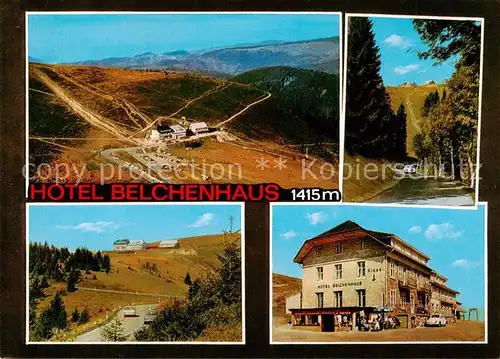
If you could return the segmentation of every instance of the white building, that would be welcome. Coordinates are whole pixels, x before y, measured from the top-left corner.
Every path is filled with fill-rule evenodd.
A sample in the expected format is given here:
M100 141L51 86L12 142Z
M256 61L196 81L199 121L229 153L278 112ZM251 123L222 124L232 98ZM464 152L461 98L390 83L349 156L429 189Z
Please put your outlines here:
M140 250L145 249L146 245L146 244L144 240L131 240L128 244L128 249L131 250Z
M121 240L116 240L113 244L113 250L116 251L125 251L129 250L129 246L130 240L126 239L119 239Z
M178 241L176 240L162 240L159 245L160 248L174 248L178 246Z
M157 130L153 129L151 132L150 136L149 138L154 141L159 141L160 139L160 134Z
M174 139L180 139L186 137L186 129L183 127L179 125L171 125L170 128L172 130L171 137Z
M197 134L204 133L209 131L209 129L205 122L198 122L194 123L189 126L189 130L195 134Z

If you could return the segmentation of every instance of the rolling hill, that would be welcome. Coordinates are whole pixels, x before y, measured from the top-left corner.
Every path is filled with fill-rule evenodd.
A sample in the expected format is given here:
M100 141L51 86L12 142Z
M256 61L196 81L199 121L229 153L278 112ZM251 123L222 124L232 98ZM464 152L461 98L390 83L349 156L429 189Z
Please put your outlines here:
M338 75L319 71L280 66L253 70L231 78L218 78L190 73L176 73L159 71L73 65L52 65L31 63L29 67L29 121L30 161L36 165L47 161L54 168L58 162L69 163L80 181L93 182L101 180L100 165L107 165L107 182L129 182L132 177L126 166L123 175L111 159L103 155L104 150L116 150L121 160L146 168L129 154L133 150L147 148L149 152L168 151L180 159L193 160L196 165L240 163L245 173L237 182L248 183L276 182L285 187L303 187L301 176L301 161L308 145L309 154L336 165L338 156ZM196 121L204 121L215 132L200 141L200 146L188 152L185 144L154 144L149 141L149 135L156 126L178 124L186 128ZM255 161L264 156L272 162L283 156L289 159L286 170L278 173L263 172L255 167ZM337 188L339 180L334 176L317 182L326 188ZM202 182L199 175L193 175L177 183ZM218 180L222 183L235 182L230 171ZM323 162L318 162L313 169L319 170ZM69 177L68 183L77 178Z
M222 252L225 239L240 241L241 237L238 233L228 236L221 234L182 238L178 240L179 248L147 250L131 252L102 252L109 255L111 262L111 270L109 274L91 271L87 273L81 270L81 281L77 284L78 290L68 293L63 298L68 314L76 307L80 309L87 308L92 321L100 321L120 306L145 304L170 303L176 298L186 297L188 286L183 282L188 271L192 280L202 277L204 274L220 264L216 256ZM45 296L36 307L40 310L48 306L53 295L58 290L65 289L65 283L49 282L50 286L44 290Z
M272 276L273 294L273 304L272 302L273 317L278 317L284 319L287 317L286 308L286 298L295 294L300 293L302 286L302 280L299 278L289 276L275 273L274 272Z
M423 121L423 117L421 112L425 99L428 94L437 90L441 94L443 87L443 85L431 83L430 84L422 85L409 84L386 88L389 94L391 101L391 106L395 112L401 103L403 103L406 109L407 119L407 151L409 156L415 157L413 146L413 138L420 130L420 125Z
M153 53L149 52L129 57L111 58L83 61L72 64L76 65L130 68L166 69L184 71L192 71L216 74L224 74L235 75L262 67L277 66L288 66L337 73L339 66L339 37L327 38L293 42L268 41L264 43L234 46L216 49L212 49L190 52L183 50L161 53Z

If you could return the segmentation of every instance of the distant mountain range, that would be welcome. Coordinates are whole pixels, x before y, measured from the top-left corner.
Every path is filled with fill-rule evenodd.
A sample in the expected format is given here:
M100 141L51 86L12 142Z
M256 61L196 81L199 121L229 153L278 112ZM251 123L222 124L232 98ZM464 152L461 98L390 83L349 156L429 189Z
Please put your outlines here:
M161 53L148 52L128 57L116 57L72 63L78 65L130 68L167 69L182 71L196 71L208 73L219 73L234 76L258 68L274 66L287 66L306 69L310 69L332 73L338 73L340 63L339 58L339 37L334 37L293 42L267 41L259 44L243 45L200 51L190 52L183 50Z

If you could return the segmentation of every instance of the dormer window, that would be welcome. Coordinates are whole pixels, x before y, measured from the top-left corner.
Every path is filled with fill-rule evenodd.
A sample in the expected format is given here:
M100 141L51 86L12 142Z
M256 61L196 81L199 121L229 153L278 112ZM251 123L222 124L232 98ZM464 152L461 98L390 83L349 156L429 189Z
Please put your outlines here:
M320 257L323 253L323 249L320 245L319 247L316 247L316 257Z

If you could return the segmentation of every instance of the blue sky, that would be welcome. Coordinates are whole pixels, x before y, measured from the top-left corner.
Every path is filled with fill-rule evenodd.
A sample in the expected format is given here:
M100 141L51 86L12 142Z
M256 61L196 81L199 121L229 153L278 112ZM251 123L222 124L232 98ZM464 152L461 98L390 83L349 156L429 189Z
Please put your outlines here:
M423 51L427 50L427 46L421 41L419 36L414 28L410 19L371 17L376 42L380 49L382 66L381 67L381 75L386 86L395 86L405 82L414 82L418 84L432 80L436 82L441 83L450 77L454 71L454 65L456 58L450 59L439 65L433 65L434 59L420 60L417 55L417 51Z
M458 298L463 302L464 307L483 307L484 299L484 206L479 205L478 210L440 209L401 207L357 206L348 205L328 206L311 205L311 206L273 206L272 241L272 258L273 272L302 278L301 267L292 261L304 241L329 229L347 220L352 220L366 229L394 233L430 257L429 266L448 278L448 286L461 292Z
M161 14L61 15L31 14L28 18L28 52L29 56L51 63L72 62L113 57L129 56L146 52L165 52L177 50L196 50L272 40L295 41L335 36L339 35L339 15L293 14Z
M29 206L29 242L46 242L57 247L65 246L73 250L77 247L86 247L92 250L110 250L114 241L121 238L140 239L150 242L166 239L174 239L200 235L221 233L230 226L229 215L234 217L233 230L241 229L241 207L237 205L168 205L49 205Z

